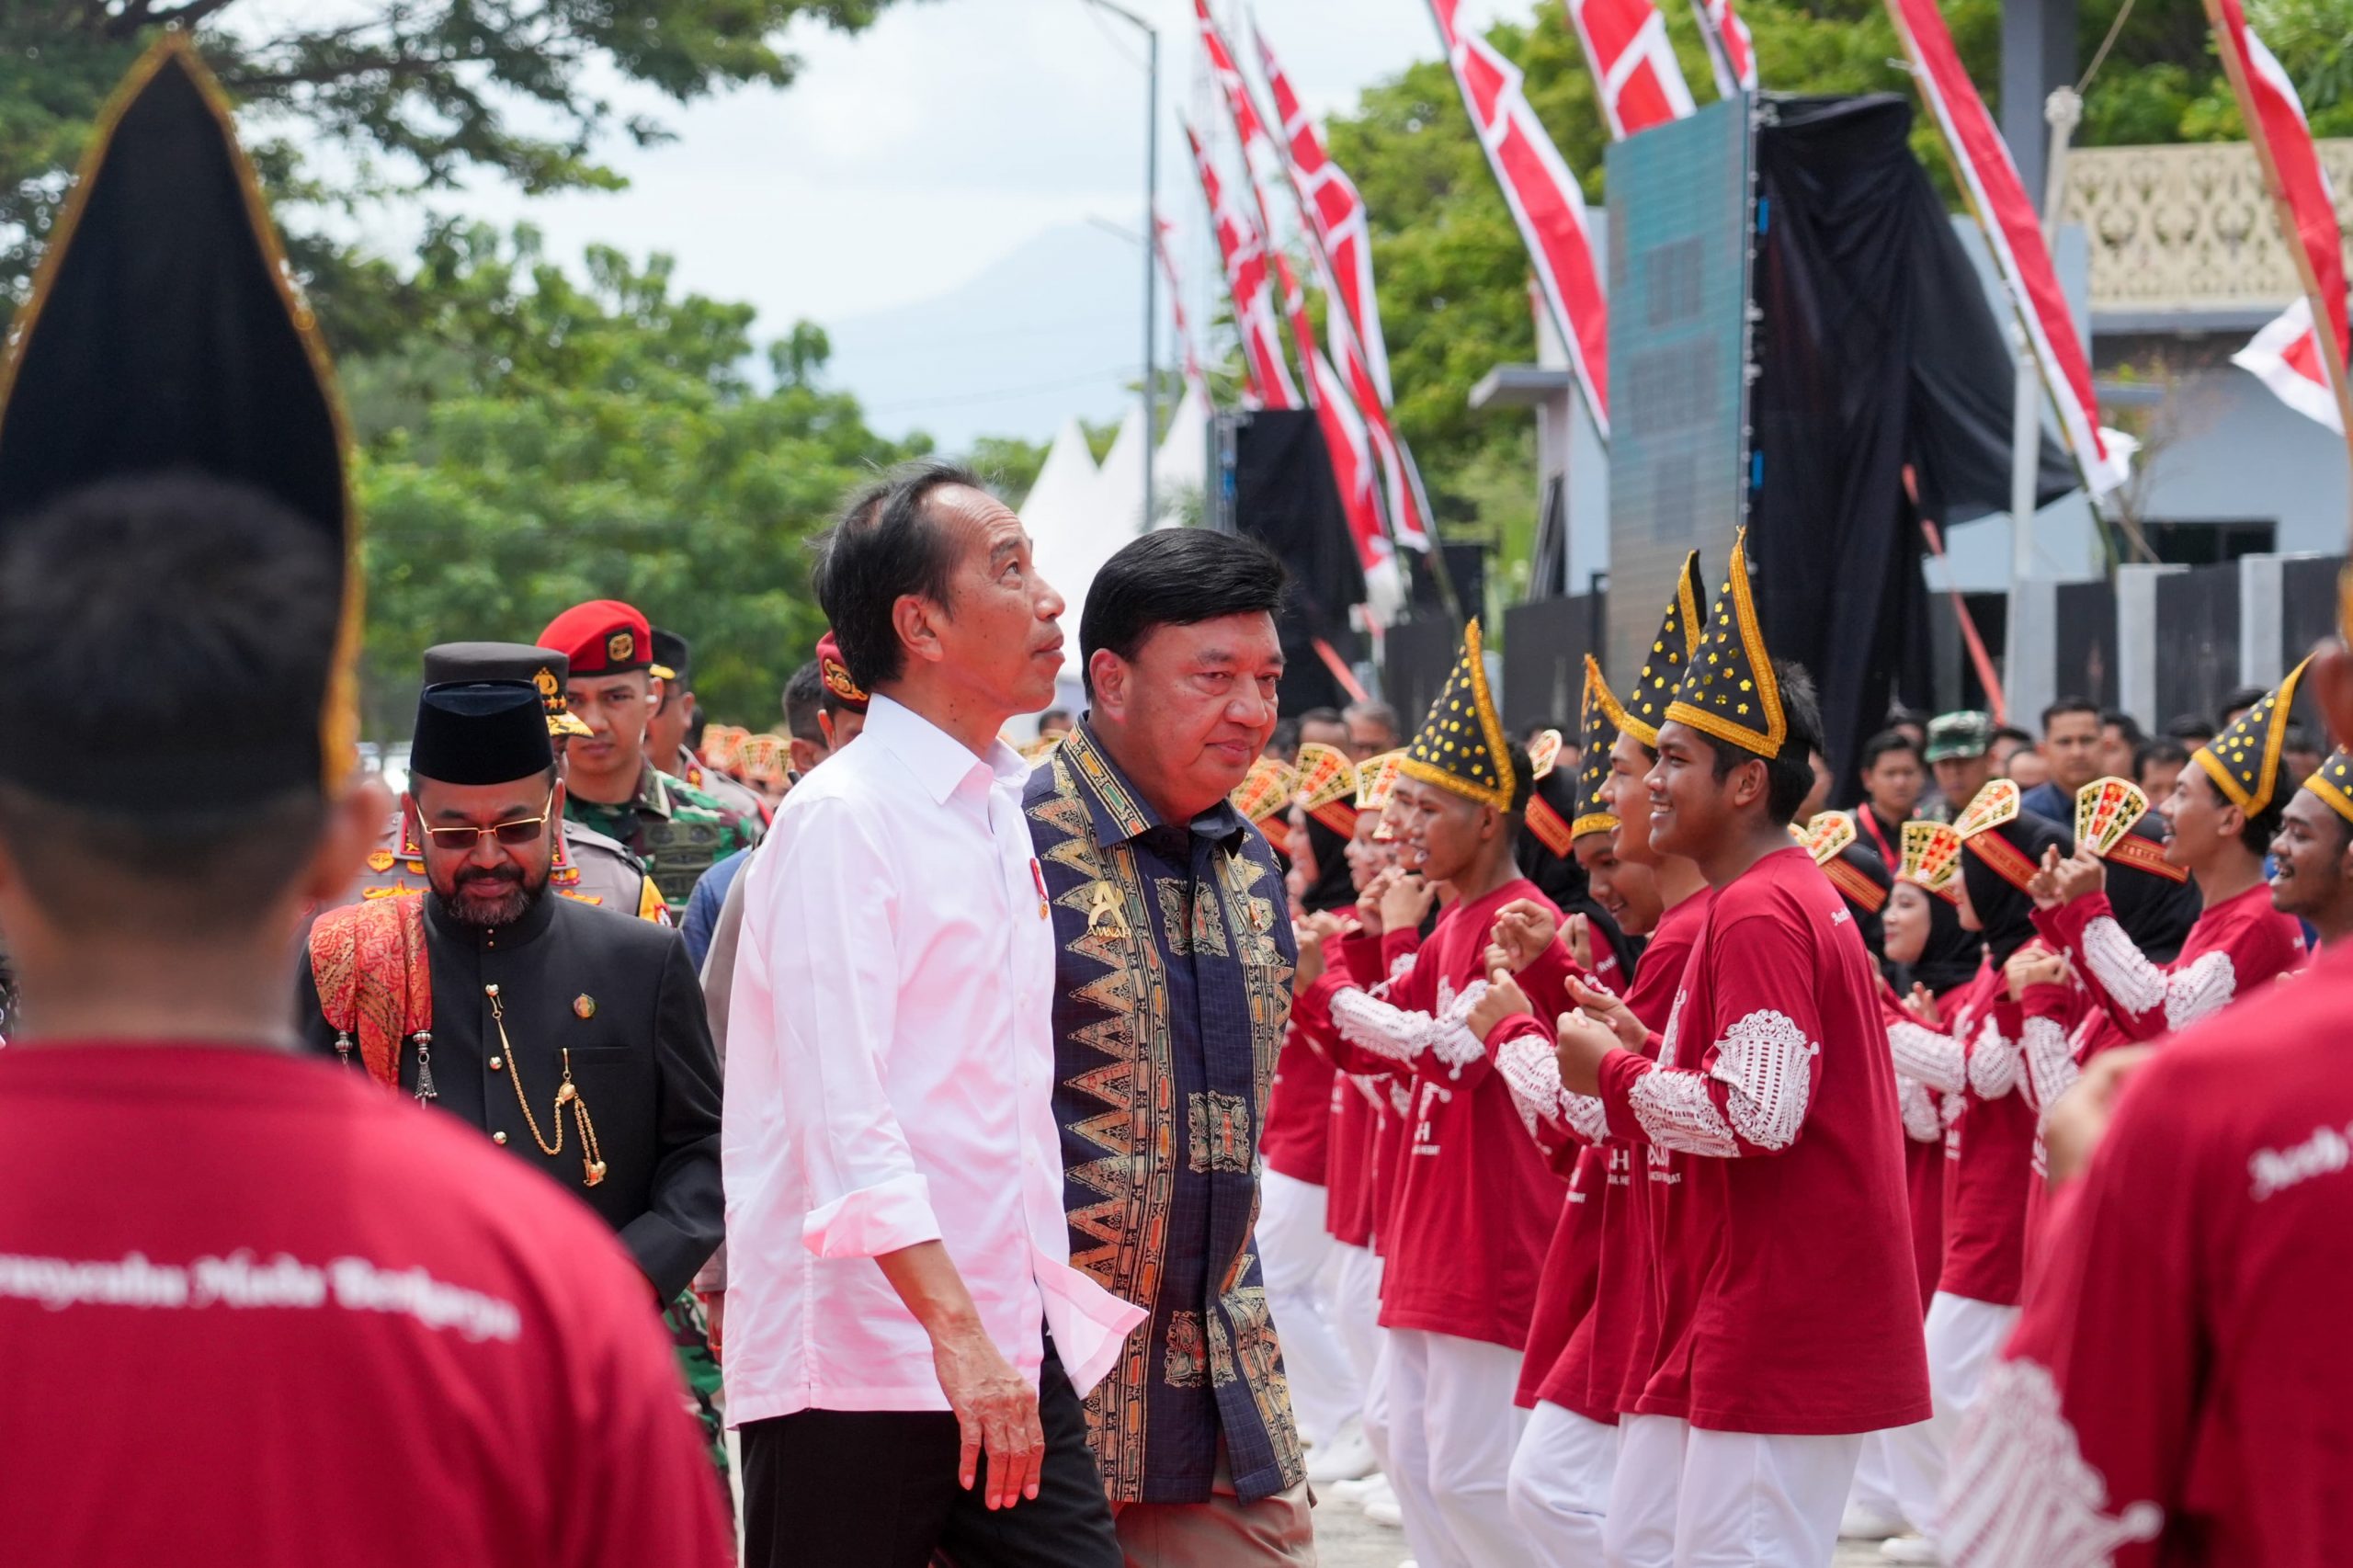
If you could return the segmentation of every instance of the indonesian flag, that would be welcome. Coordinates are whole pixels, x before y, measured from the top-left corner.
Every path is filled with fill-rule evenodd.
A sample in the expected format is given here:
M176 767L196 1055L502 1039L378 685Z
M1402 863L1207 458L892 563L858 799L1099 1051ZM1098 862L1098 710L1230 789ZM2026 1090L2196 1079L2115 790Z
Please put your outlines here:
M1284 356L1268 278L1266 253L1256 224L1231 206L1212 162L1199 137L1188 124L1183 125L1222 257L1236 324L1243 344L1249 396L1261 407L1290 410L1300 406L1300 395Z
M1399 545L1426 552L1429 545L1402 449L1388 415L1392 400L1372 267L1368 213L1359 192L1329 153L1263 35L1256 41L1281 127L1287 165L1300 207L1319 244L1318 279L1327 296L1327 334L1333 358L1363 419L1381 468L1392 531Z
M1429 0L1461 95L1530 256L1542 292L1566 346L1573 369L1605 440L1607 437L1607 301L1603 276L1590 237L1581 189L1525 97L1522 75L1516 66L1473 32L1455 27L1459 0Z
M1667 35L1664 18L1651 0L1567 0L1567 9L1593 74L1613 141L1692 113L1695 106Z
M1885 0L1897 34L1913 66L1915 83L1935 119L2056 405L2060 426L2089 492L2097 497L2115 489L2127 476L2125 455L2111 449L2098 426L2090 368L2056 275L2037 216L2006 146L1962 64L1935 0Z
M1733 7L1733 0L1691 0L1706 44L1719 95L1727 99L1739 91L1756 92L1759 83L1752 36Z
M2282 229L2293 251L2303 295L2234 358L2291 406L2343 433L2345 428L2345 375L2353 336L2348 336L2347 276L2334 198L2299 97L2284 69L2246 22L2240 0L2207 0L2207 6L2245 120L2275 199ZM2326 323L2326 335L2315 330L2315 320Z
M1276 252L1273 262L1293 332L1313 389L1313 402L1347 526L1366 577L1368 605L1375 620L1384 625L1392 619L1404 598L1393 549L1381 525L1379 501L1374 483L1374 456L1365 419L1326 357L1316 347L1303 297L1286 257Z
M1186 314L1182 285L1168 242L1176 225L1158 212L1155 205L1154 244L1158 263L1169 290L1171 313L1181 356L1184 379L1188 386L1201 390L1206 397L1207 385Z
M1210 10L1207 0L1195 0L1198 25L1203 46L1232 119L1256 203L1261 237L1269 251L1273 248L1273 231L1259 171L1280 164L1279 152L1257 113L1249 86Z
M2264 327L2244 348L2233 356L2233 362L2254 374L2287 405L2343 436L2345 423L2321 355L2321 347L2308 300L2300 296L2280 316Z

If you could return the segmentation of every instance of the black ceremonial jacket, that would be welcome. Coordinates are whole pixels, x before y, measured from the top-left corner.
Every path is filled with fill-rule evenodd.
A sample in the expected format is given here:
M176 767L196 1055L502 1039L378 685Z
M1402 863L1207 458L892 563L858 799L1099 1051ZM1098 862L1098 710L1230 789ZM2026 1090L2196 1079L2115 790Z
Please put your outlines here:
M720 1162L721 1079L698 978L677 931L615 912L549 895L513 926L483 934L450 925L429 895L424 899L433 1008L430 1062L438 1108L473 1125L585 1201L608 1222L665 1301L684 1290L721 1240L724 1221ZM556 1107L568 1051L573 1084L597 1136L606 1173L588 1186L579 1129L572 1106ZM301 1025L311 1045L332 1054L336 1033L323 1016L308 961L301 972ZM484 987L494 984L537 1137L527 1121ZM403 1089L415 1091L419 1051L404 1041L399 1068Z

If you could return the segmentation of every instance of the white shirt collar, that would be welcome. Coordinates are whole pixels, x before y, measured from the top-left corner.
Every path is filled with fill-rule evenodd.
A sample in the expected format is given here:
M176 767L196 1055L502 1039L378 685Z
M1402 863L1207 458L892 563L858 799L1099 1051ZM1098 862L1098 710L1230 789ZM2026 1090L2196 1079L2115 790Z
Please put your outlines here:
M878 692L872 696L860 740L875 740L899 758L935 802L943 804L974 774L984 769L995 780L1017 784L1027 779L1029 766L1003 739L993 740L986 756L976 756L965 744L915 711Z

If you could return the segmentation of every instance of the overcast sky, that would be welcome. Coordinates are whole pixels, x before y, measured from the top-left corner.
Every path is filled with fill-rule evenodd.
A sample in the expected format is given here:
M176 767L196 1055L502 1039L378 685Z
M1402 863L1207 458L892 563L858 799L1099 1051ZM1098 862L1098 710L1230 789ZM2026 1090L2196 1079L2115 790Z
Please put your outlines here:
M525 199L508 187L483 187L463 204L486 217L539 223L560 258L594 241L674 254L686 288L759 306L762 332L777 335L801 316L844 331L836 380L865 395L864 378L906 416L877 415L885 429L918 423L952 441L955 429L994 429L992 398L1029 436L1051 433L1038 398L1006 400L1006 389L1094 380L1070 388L1069 413L1115 411L1118 380L1137 369L1140 258L1125 240L1100 233L1087 244L1071 231L1097 221L1134 232L1142 205L1143 40L1136 30L1082 0L902 0L856 38L797 26L790 40L804 69L789 90L742 92L687 108L617 94L623 109L651 111L677 132L675 142L645 152L618 143L603 154L632 182L626 192ZM1351 106L1362 86L1438 53L1426 0L1257 0L1256 18L1314 114ZM1190 0L1127 0L1161 28L1162 205L1189 233L1184 256L1201 272L1200 206L1173 118L1177 107L1206 112ZM1071 304L1029 357L1031 319L992 320L1008 257L1021 272L1068 267L1050 286ZM1540 0L1464 0L1467 23L1529 14ZM894 343L897 314L952 294L957 338L942 342L938 311L913 311ZM396 249L408 214L376 218L379 242ZM1244 19L1234 0L1216 0L1230 31ZM900 369L926 371L915 396L885 361Z

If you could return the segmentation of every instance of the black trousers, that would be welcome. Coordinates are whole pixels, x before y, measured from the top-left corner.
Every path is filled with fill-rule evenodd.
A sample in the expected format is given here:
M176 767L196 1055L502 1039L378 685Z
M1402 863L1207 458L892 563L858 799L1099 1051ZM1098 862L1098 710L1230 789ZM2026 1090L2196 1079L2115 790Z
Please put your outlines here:
M745 1425L740 1430L745 1519L745 1568L926 1568L937 1551L957 1568L1122 1568L1123 1560L1097 1467L1088 1448L1083 1406L1050 1343L1040 1374L1040 1414L1045 1447L1038 1497L995 1512L986 1508L981 1485L968 1492L958 1484L959 1426L947 1412L842 1412L813 1409Z

